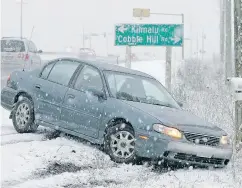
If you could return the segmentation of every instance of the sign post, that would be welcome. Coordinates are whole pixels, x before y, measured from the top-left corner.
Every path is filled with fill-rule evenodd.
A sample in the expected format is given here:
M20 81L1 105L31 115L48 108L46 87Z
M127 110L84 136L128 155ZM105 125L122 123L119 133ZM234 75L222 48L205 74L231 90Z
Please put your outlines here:
M127 49L133 46L163 46L167 47L166 54L166 61L167 65L166 72L166 86L170 91L171 87L171 59L172 47L183 47L184 39L184 24L120 24L115 26L115 46L128 46L126 50L126 56L131 56L131 52ZM128 61L126 67L130 68Z
M126 54L125 63L125 67L130 68L131 68L131 47L130 46L126 46Z
M170 46L167 46L166 49L166 74L165 83L168 91L171 91L171 79L172 71L171 66L172 54L172 50Z

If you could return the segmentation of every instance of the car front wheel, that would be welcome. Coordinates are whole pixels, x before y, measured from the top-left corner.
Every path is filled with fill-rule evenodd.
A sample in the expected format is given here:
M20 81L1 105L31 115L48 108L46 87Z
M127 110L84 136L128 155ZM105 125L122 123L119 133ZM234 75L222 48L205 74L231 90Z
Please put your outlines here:
M109 128L108 128L104 143L104 148L106 152L110 157L112 160L118 163L128 163L135 162L136 158L135 153L135 140L134 131L130 125L122 123L118 123L118 124Z

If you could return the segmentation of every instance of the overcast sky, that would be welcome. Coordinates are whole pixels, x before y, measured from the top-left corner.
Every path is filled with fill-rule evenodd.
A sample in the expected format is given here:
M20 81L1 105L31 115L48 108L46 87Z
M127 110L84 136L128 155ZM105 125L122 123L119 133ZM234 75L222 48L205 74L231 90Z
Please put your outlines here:
M23 36L29 37L33 26L35 27L32 39L39 48L46 50L61 50L68 46L72 46L77 48L82 46L82 33L84 28L85 32L113 32L115 24L120 23L181 23L181 17L165 16L151 16L149 19L139 20L132 17L132 10L134 7L139 8L150 8L151 12L174 13L185 13L185 36L193 39L193 47L196 51L196 40L198 35L200 41L202 30L206 34L207 38L205 42L205 49L211 53L218 52L219 36L219 0L24 0L23 11ZM2 21L1 25L2 31L2 36L20 36L20 3L16 0L2 0ZM92 46L101 52L105 46L105 41L101 38L97 38L92 40ZM109 48L112 49L113 41L113 34L109 39ZM190 52L187 46L186 53ZM86 41L86 45L90 44ZM189 48L190 43L188 43Z

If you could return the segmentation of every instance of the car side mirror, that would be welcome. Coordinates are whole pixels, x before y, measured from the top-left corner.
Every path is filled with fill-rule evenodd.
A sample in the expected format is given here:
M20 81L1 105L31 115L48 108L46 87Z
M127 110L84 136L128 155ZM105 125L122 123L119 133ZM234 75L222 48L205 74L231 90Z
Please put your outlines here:
M98 97L99 98L104 98L105 96L104 92L96 89L91 88L93 89L88 89L88 92L92 93L93 95Z
M183 103L179 102L177 102L180 107L183 107Z
M38 50L37 53L43 53L43 51L42 50Z

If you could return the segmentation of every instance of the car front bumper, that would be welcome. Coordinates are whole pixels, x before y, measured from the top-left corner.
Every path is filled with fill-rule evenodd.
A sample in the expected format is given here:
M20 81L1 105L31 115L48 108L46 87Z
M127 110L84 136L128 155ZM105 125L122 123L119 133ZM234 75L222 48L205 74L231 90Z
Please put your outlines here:
M189 164L208 166L224 167L228 164L232 156L232 146L216 147L195 144L188 141L175 140L171 138L162 138L162 136L155 133L153 136L149 135L147 140L142 139L138 137L136 143L136 152L138 156L153 159L153 160L166 159L172 161Z

